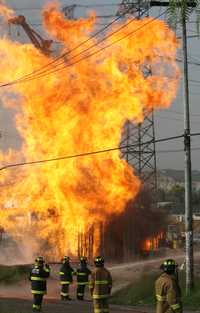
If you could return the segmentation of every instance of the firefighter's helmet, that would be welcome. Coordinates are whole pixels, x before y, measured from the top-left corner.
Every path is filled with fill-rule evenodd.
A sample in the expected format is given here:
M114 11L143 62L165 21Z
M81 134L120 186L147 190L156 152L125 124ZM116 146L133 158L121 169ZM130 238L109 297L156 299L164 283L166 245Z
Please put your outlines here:
M39 257L36 257L35 261L35 265L43 265L44 263L44 258L41 256L37 256Z
M70 259L70 257L68 256L64 256L62 260L63 263L69 263Z
M80 263L82 264L86 264L87 262L87 257L83 256L81 256L80 259Z
M94 259L94 263L96 267L103 267L104 265L104 258L102 256L98 256Z
M169 259L165 260L161 265L160 268L165 272L169 274L171 274L175 273L175 271L177 267L177 262L176 264L175 260L171 259Z

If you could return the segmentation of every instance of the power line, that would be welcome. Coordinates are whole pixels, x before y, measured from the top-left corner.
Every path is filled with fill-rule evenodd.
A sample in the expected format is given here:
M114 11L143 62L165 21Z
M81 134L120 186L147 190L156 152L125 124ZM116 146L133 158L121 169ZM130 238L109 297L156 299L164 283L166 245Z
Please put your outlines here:
M184 115L184 113L182 112L170 109L166 111L163 112L170 113L174 113L180 115ZM194 117L196 117L200 116L200 114L198 113L191 113L190 115Z
M170 150L157 150L156 153L165 153L165 154L169 153L173 153L184 152L184 149L172 149ZM200 149L200 147L195 147L190 149L193 151L199 151Z
M183 122L183 119L179 118L169 117L165 116L161 116L157 114L155 114L156 119L158 117L160 119L165 119L169 121L172 120L180 122ZM192 121L192 124L196 124L194 123L199 124L199 122L197 121Z
M191 133L190 136L200 136L200 133Z
M193 61L188 61L188 64L198 66L200 66L200 63L198 62L193 62L195 61L191 62ZM181 60L181 62L182 62L182 61Z
M95 33L89 38L85 40L73 48L71 50L64 53L60 56L56 58L50 62L36 70L32 71L31 73L27 74L16 80L15 80L16 82L20 80L28 77L39 72L40 73L43 69L47 68L52 65L53 65L58 61L64 58L79 48L83 45L85 45L85 44L93 39L106 30L120 19L121 19L122 16L119 16L114 19L114 20L107 24L106 25L106 26L102 28ZM87 51L90 47L81 52L81 54ZM130 9L131 8L129 8L124 14L128 13ZM80 55L80 53L74 56L73 57L73 58ZM59 66L60 64L53 66ZM112 35L111 33L110 35Z
M97 4L93 3L95 4L74 4L75 9L76 7L83 8L104 7L115 7L120 5L120 3L105 3ZM33 10L41 10L44 8L42 7L33 7L35 8L21 7L22 8L17 7L19 8L14 8L13 10L17 11L26 10L24 11Z
M113 148L109 148L107 149L90 152L71 155L53 158L40 160L34 161L30 161L13 164L9 164L4 166L0 168L0 170L4 170L10 168L29 165L39 164L52 162L64 160L78 158L78 157L82 157L96 155L104 153L116 151L126 149L132 147L136 147L145 145L149 144L153 142L157 143L162 142L169 141L182 138L185 136L183 135L178 135L176 136L169 137L167 138L163 138L155 140L152 140L144 142L139 145L138 143L129 145L121 146Z
M53 158L40 160L23 162L19 163L11 164L6 165L0 168L0 170L4 170L10 168L20 167L22 166L39 164L52 162L64 160L77 158L79 157L83 157L101 154L125 149L133 147L143 146L149 144L153 142L155 143L159 143L168 141L172 141L177 139L184 138L184 133L183 135L179 135L155 140L145 141L147 142L138 143L112 148L105 149L103 150L99 150L91 152L75 154L71 155ZM200 136L200 133L196 132L197 133L191 133L190 137L196 136Z
M51 62L45 66L43 68L48 67L51 65L52 65L61 59L62 59L68 55L72 52L78 49L78 48L86 43L101 33L109 27L120 19L121 19L122 16L118 16L117 18L94 34L93 36L86 40L85 41L74 48L58 57ZM72 56L71 60L72 60L78 56L82 55L83 53L87 52L91 49L95 47L107 39L111 37L122 29L126 27L136 19L137 18L133 18L132 20L127 23L123 25L115 31L111 33L105 37L101 40L84 50L77 54L73 56ZM36 71L40 73L37 74L41 74L49 72L46 70L42 72L41 71L42 68L41 67L40 69ZM63 61L60 63L55 65L54 68L59 66L65 63L65 60L63 63ZM129 12L130 8L125 12L124 11L124 15ZM30 76L31 76L32 73L25 75L25 77ZM21 80L21 77L20 79L18 80ZM22 78L23 79L23 76Z
M189 79L190 82L200 84L200 81L199 80Z
M200 62L190 61L188 61L188 64L191 65L200 66ZM177 58L177 60L176 58L177 62L181 62L182 64L183 60Z
M164 15L167 10L152 19L146 23L134 30L135 31L130 32L121 38L103 47L97 51L94 52L88 55L87 55L76 61L68 64L65 64L64 66L54 70L49 71L43 74L43 73L34 77L35 76L25 79L22 78L24 77L19 78L18 80L0 85L0 87L4 87L13 85L18 83L30 81L41 78L54 73L61 71L66 68L72 66L97 54L107 49L124 39L132 35L157 19L161 16ZM58 66L63 64L64 62L60 63L62 64L58 64ZM130 23L131 21L127 22Z

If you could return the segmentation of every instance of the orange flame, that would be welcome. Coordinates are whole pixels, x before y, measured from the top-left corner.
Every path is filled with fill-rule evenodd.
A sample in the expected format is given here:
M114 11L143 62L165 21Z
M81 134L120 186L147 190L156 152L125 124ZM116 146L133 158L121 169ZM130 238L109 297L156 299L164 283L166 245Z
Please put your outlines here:
M7 21L15 15L13 10L12 9L7 7L4 1L1 0L0 3L0 16L1 14L6 21Z
M162 232L157 235L153 237L149 238L146 239L143 243L142 250L147 251L156 250L158 249L160 240L164 238L164 233Z
M70 155L106 149L118 146L121 139L123 126L127 120L141 122L145 114L153 109L168 107L176 95L179 73L176 63L176 52L178 45L174 34L164 22L157 20L147 24L151 19L136 20L106 40L106 44L110 44L134 31L133 35L127 37L103 52L64 69L42 78L15 85L6 89L1 88L0 92L4 107L9 107L15 114L16 127L22 138L22 145L19 151L12 149L0 155L1 165L9 163L53 158L59 156ZM1 192L0 199L1 206L0 223L6 230L19 238L35 238L40 248L46 249L50 246L54 248L54 255L77 252L78 233L86 233L93 224L107 220L111 214L121 213L128 201L136 196L140 187L140 183L133 170L120 156L120 150L106 153L30 166L2 171L0 177ZM44 66L53 59L44 55L31 44L21 44L1 37L0 42L1 67L0 81L11 81ZM88 39L96 21L93 16L85 20L69 21L51 5L43 13L45 27L54 37L65 42L65 51ZM148 65L152 70L152 75L145 78L143 70ZM93 38L89 43L79 48L79 52L97 41ZM91 51L97 51L100 47L96 47ZM111 30L117 30L118 25ZM73 54L68 56L69 61Z

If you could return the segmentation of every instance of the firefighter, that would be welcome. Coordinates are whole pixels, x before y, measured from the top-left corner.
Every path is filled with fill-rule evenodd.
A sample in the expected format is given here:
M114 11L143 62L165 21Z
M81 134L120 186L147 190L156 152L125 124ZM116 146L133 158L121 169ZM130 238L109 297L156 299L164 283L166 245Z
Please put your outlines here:
M157 303L156 308L156 313L182 313L181 292L181 291L178 280L177 270L177 266L176 262L172 259L166 259L160 267L163 272L157 280L156 279L155 286L155 290Z
M45 264L44 258L42 257L38 257L35 259L35 263L30 273L30 277L29 278L31 282L31 291L33 295L33 303L32 307L33 311L41 311L42 302L44 294L46 294L47 288L46 283L46 279L49 277L50 273L50 268L48 264Z
M71 300L71 298L69 296L69 286L73 281L73 277L74 271L72 267L70 265L70 258L67 256L65 256L62 261L62 266L61 266L59 274L60 274L61 292L60 294L61 296L61 300Z
M92 273L90 283L90 289L91 295L93 299L94 309L94 313L108 313L109 311L109 304L108 302L110 295L112 287L112 278L110 273L104 266L104 258L100 256L99 256L95 258L94 263L96 268L95 269Z
M78 268L76 272L77 280L77 299L80 300L84 300L84 296L86 284L87 286L89 282L89 275L91 275L91 272L89 268L88 270L87 263L87 258L85 257L81 257L80 260L80 268Z

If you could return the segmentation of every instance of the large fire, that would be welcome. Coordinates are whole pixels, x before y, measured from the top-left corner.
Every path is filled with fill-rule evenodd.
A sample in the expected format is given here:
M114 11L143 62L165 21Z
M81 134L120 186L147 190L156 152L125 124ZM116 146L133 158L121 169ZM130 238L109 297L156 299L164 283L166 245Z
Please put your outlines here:
M127 120L141 122L146 114L154 109L168 107L176 96L179 73L176 63L176 52L178 45L175 35L162 20L157 20L149 23L150 17L142 20L136 20L107 39L105 43L93 48L92 53L103 46L114 42L135 30L132 36L128 36L104 51L64 69L47 76L0 89L0 94L3 106L14 110L16 128L22 139L20 152L12 149L0 155L1 165L52 158L89 152L118 147L121 139L123 126ZM37 249L46 247L46 243L55 248L55 256L67 253L77 254L78 234L87 232L93 224L106 221L112 213L118 214L123 211L127 202L137 196L140 186L140 182L129 165L120 156L120 150L99 154L29 166L8 169L1 171L0 180L1 189L0 200L1 205L0 222L4 229L20 240L30 239L38 244ZM2 36L0 40L0 55L1 61L0 82L10 82L52 62L53 56L46 56L31 44L22 44ZM43 25L53 38L62 42L65 52L90 38L95 26L95 16L74 21L66 20L55 5L50 5L43 10ZM98 39L94 38L66 57L66 65L75 54L96 43ZM15 15L12 10L1 4L1 13L6 19ZM144 69L148 65L152 70L152 75L145 78ZM109 31L112 32L120 26L115 24ZM78 56L73 60L79 60Z

